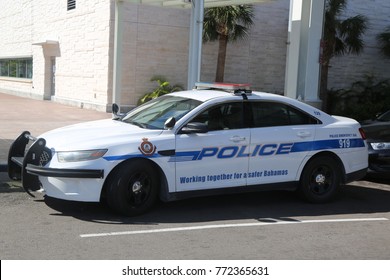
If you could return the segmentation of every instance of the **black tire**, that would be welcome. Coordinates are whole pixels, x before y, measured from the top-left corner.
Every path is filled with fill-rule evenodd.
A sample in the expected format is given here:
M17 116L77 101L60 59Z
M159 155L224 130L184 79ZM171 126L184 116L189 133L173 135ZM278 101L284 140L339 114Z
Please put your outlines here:
M329 156L319 156L310 160L306 165L302 173L301 177L299 190L303 197L310 202L319 203L325 202L329 201L334 198L339 189L341 180L341 168L339 162L333 158Z
M110 175L107 185L107 201L109 206L116 211L127 216L133 216L142 214L149 210L154 204L157 198L159 182L158 175L154 167L147 162L142 160L137 161L132 161L126 162L117 167Z

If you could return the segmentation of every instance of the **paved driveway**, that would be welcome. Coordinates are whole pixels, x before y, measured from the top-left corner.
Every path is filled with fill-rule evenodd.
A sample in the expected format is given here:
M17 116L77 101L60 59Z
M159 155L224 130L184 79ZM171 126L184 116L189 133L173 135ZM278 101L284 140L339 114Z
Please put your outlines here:
M142 216L131 218L118 216L106 207L96 203L77 203L46 198L38 193L35 198L28 196L17 183L10 182L4 173L0 173L0 237L0 259L7 259L386 259L390 259L390 185L365 181L355 182L344 187L337 200L331 203L316 205L303 202L292 193L286 192L270 192L190 199L171 203L160 203L150 212Z

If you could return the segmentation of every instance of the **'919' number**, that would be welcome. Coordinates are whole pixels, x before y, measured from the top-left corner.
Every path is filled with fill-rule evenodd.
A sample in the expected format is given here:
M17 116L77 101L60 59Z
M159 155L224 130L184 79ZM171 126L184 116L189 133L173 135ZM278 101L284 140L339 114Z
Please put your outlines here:
M350 140L348 139L340 139L339 142L339 148L349 148L350 146Z

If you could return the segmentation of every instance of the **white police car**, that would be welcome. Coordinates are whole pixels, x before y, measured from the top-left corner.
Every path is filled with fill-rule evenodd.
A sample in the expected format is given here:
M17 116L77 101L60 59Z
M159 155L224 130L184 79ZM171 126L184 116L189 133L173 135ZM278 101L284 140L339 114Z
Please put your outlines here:
M9 149L9 176L14 179L22 179L22 183L27 192L43 188L47 196L68 200L92 202L106 200L113 209L125 215L136 215L149 210L157 199L168 201L201 195L263 190L299 190L308 201L317 202L329 201L335 195L341 184L362 178L366 173L368 162L367 146L363 132L356 121L345 117L331 116L311 106L280 95L256 92L252 92L245 84L213 84L201 83L193 90L172 93L151 101L123 115L115 115L113 119L83 123L53 130L35 138L26 131L22 133ZM112 106L115 114L117 106Z

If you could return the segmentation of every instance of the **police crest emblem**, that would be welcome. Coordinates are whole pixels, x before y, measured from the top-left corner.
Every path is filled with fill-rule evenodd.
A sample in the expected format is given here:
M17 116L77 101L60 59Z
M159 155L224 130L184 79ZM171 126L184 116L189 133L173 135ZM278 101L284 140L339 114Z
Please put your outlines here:
M153 156L156 150L156 146L154 145L149 141L148 142L148 138L142 138L143 141L138 148L143 155L148 156Z

